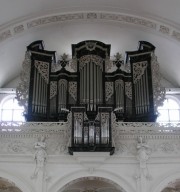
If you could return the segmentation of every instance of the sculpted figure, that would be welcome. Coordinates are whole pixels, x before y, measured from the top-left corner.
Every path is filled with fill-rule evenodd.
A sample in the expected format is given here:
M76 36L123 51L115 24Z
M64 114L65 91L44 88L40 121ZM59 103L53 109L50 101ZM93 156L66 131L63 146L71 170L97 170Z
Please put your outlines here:
M36 160L36 165L35 169L34 174L33 176L35 177L37 176L39 171L42 170L44 170L45 165L47 156L46 149L45 137L43 136L39 138L38 137L38 142L35 143L34 147L36 151L34 156L35 162Z
M150 151L150 147L146 144L148 143L144 142L142 137L140 137L138 138L137 151L137 159L139 160L140 166L140 176L142 175L146 177L146 178L150 177L149 172L148 174L147 161L149 159Z

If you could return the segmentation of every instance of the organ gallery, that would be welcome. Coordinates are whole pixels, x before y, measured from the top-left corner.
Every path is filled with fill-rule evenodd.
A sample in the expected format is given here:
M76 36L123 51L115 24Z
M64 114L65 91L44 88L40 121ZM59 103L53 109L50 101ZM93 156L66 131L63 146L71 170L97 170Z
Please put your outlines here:
M113 154L114 150L112 143L112 125L113 121L131 122L153 122L156 120L158 103L162 102L162 98L163 90L159 84L158 73L158 64L155 55L155 48L151 43L143 41L139 42L138 50L134 51L126 51L124 60L119 52L112 59L111 52L111 45L99 41L87 40L72 45L72 59L64 53L59 60L57 60L55 51L51 51L45 50L43 41L35 41L28 46L21 76L22 81L17 89L17 97L21 105L25 106L25 116L27 121L40 122L51 122L68 121L71 127L71 144L69 148L70 155L77 151L107 151Z

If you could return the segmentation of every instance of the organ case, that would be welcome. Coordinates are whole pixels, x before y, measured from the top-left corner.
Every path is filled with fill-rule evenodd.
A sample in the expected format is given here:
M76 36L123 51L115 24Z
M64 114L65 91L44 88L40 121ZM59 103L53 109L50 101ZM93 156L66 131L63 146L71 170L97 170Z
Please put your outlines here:
M130 51L126 52L126 59L123 61L119 53L116 54L114 60L110 60L110 51L111 45L103 43L99 41L88 40L72 45L72 59L69 61L65 53L58 62L56 59L56 51L48 51L44 49L43 41L36 41L32 43L27 47L27 51L30 55L30 75L27 106L28 105L26 116L27 121L66 121L68 114L71 114L71 126L72 130L71 139L71 146L69 150L71 154L76 151L108 151L112 154L114 150L112 143L112 114L115 114L116 121L135 122L154 122L157 115L154 106L152 70L152 55L154 54L155 48L151 43L143 41L139 41L139 47L137 51ZM111 63L117 68L111 72L107 70ZM71 63L74 72L67 70L66 66Z

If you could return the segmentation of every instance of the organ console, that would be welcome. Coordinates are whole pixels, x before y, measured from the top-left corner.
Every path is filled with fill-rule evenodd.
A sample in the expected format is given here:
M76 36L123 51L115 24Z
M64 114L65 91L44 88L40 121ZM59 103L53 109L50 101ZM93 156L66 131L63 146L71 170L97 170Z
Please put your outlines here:
M157 88L155 97L155 90L153 80L153 57L155 48L151 43L143 41L139 41L139 47L137 51L130 51L126 52L126 59L123 61L119 53L116 54L114 60L110 60L110 51L111 45L103 43L99 41L88 40L72 45L72 57L71 62L66 54L62 55L60 60L56 61L56 51L48 51L44 49L43 41L36 41L30 44L27 48L27 53L29 69L29 74L27 84L27 89L26 117L27 121L39 121L43 122L50 121L67 121L68 114L71 118L71 145L69 148L70 155L77 151L107 151L113 154L114 150L112 143L112 114L114 114L117 121L132 122L154 122L157 116L155 104L157 97ZM117 68L111 72L107 71L111 63ZM67 64L74 70L73 72L66 69ZM20 102L23 98L17 95Z

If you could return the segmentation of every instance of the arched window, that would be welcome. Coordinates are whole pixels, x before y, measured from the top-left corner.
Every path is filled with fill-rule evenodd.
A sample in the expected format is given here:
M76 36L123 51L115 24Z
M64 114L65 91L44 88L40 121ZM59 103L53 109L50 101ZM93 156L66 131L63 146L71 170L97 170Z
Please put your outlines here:
M158 108L159 116L158 114L157 122L179 122L180 120L180 105L176 99L171 97L167 97L164 102L163 105L164 106L158 107Z
M0 119L1 121L12 122L21 122L25 120L23 114L24 108L18 105L18 101L16 100L15 96L9 96L5 98L4 99L1 104Z

